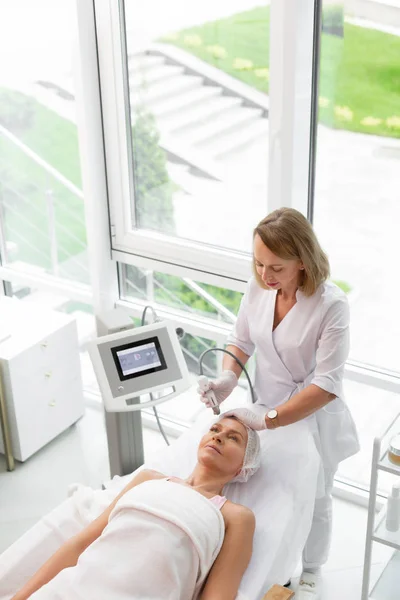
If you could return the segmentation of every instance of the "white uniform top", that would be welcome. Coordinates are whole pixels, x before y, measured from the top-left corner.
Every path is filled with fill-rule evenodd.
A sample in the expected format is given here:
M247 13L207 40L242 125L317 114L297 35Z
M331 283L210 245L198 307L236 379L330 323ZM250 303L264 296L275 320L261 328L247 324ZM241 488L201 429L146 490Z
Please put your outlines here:
M348 408L343 399L342 377L349 350L349 308L345 293L333 283L328 281L320 285L316 292L308 298L299 289L296 293L297 302L273 332L276 290L263 290L252 277L243 296L236 323L226 343L237 346L250 357L256 349L256 368L254 386L257 402L270 408L278 406L286 401L294 394L310 384L314 384L338 397L308 419L325 468L336 468L339 462L359 451L359 445L355 425Z

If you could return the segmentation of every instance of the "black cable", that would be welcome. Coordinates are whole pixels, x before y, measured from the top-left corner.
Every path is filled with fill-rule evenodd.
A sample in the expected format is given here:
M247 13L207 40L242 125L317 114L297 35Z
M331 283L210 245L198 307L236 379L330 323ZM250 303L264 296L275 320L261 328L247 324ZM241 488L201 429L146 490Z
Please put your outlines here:
M248 373L244 365L237 356L228 350L221 348L209 348L202 353L199 359L200 375L203 375L203 367L202 365L204 356L210 352L215 352L217 351L225 353L232 357L242 369L248 381L250 391L253 405L256 402L255 393Z
M218 351L227 354L233 358L241 368L244 373L246 377L248 382L252 400L253 405L256 401L255 394L251 380L245 366L240 359L228 350L221 348L209 348L203 352L200 356L199 361L199 365L200 375L203 375L203 360L206 354L210 352L216 352ZM157 424L166 444L170 447L170 443L163 427L160 420L157 410L155 406L153 406L153 411L156 418ZM157 318L157 314L155 310L151 305L147 305L144 309L142 314L141 325L144 326L145 324L147 310L151 309L155 321ZM150 393L150 399L153 400L153 395L154 394Z
M153 409L156 419L159 429L163 437L165 442L166 442L167 446L170 446L170 443L168 438L162 425L157 411L155 406L153 406ZM154 394L150 393L150 398L153 399L153 395Z
M159 417L158 412L155 406L152 406L153 410L156 420L157 424L166 444L170 447L170 443L164 429L162 425ZM144 309L142 315L141 321L141 325L144 326L146 321L146 314L148 309L151 309L153 316L154 321L158 320L157 319L157 314L155 310L151 305L147 305ZM153 395L150 391L149 397L150 395L150 400L154 399Z
M154 322L157 318L157 314L154 308L150 305L146 305L143 311L141 321L141 325L144 326L146 322L146 314L148 309L152 310Z

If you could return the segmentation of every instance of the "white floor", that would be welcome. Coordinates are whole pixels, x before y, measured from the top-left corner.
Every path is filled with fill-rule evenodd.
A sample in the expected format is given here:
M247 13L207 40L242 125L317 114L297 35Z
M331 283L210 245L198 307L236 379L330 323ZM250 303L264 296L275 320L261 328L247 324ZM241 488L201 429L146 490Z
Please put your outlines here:
M76 424L39 452L24 464L17 463L16 471L10 473L6 471L4 458L0 455L0 552L6 548L41 517L63 500L71 483L80 482L97 488L109 477L106 438L101 411L89 407L84 417ZM329 561L324 570L324 600L359 600L361 596L362 569L366 526L367 510L335 498L334 505L334 529L332 549ZM164 443L159 433L145 428L144 435L145 453L163 449ZM380 548L374 559L374 570L378 570L385 557Z

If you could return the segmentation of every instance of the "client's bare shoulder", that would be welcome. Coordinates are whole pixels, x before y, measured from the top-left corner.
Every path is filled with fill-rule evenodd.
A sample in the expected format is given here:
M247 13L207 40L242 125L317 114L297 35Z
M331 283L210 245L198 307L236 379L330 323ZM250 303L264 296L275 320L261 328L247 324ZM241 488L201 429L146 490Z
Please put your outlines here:
M149 469L143 469L135 474L117 498L118 499L125 493L131 489L147 481L162 479L166 477L165 475L157 471Z
M228 500L225 504L223 508L223 513L225 521L226 526L238 528L242 529L243 528L250 532L254 532L256 520L255 521L255 516L252 510L240 504L234 503Z
M166 475L157 471L150 469L143 469L135 476L136 484L143 483L143 482L151 480L164 479L167 477Z

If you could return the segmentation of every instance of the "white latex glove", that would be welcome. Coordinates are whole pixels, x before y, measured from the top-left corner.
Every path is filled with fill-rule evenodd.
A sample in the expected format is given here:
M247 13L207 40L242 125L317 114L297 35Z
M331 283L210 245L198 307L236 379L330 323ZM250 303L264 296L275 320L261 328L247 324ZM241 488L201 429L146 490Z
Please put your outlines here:
M226 412L221 415L221 418L228 416L234 416L236 417L251 429L258 431L262 430L267 429L266 423L265 419L267 412L264 407L258 406L259 407L253 407L249 408L243 407L234 409Z
M213 390L215 398L219 406L228 396L229 396L238 383L238 379L234 372L229 370L224 370L219 378L208 382L208 389L205 390L199 387L197 391L200 395L200 399L207 407L211 407L212 405L210 401L207 397L207 393L209 390Z

